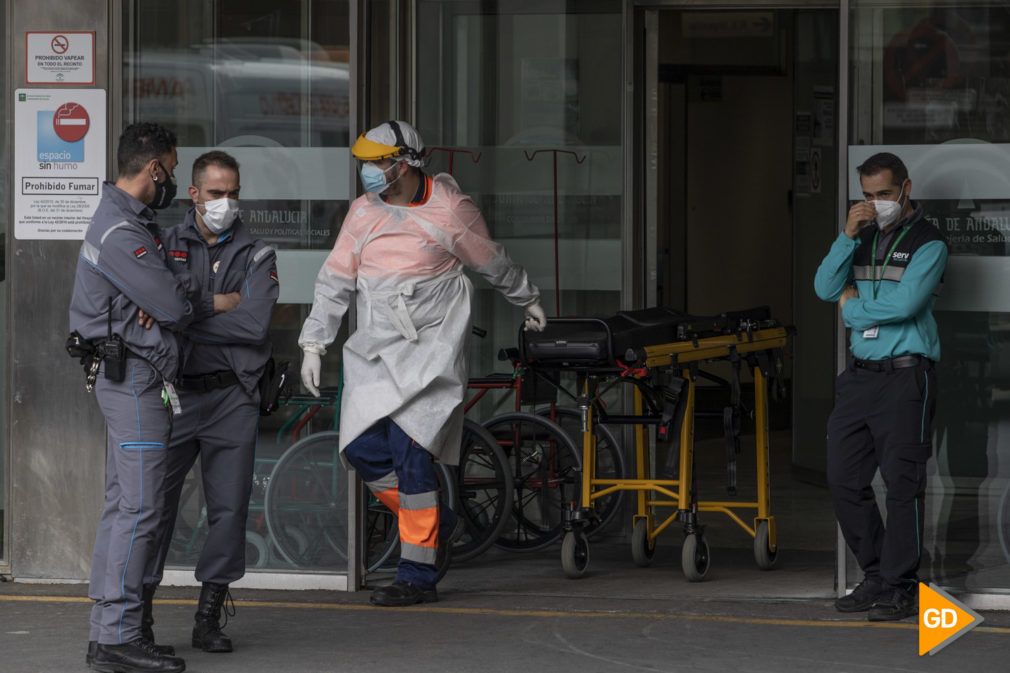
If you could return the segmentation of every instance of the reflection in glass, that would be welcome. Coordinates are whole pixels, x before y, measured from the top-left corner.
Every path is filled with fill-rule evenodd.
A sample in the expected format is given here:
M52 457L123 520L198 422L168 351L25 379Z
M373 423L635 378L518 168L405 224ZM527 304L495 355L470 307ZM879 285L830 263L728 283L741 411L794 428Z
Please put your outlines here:
M179 139L179 199L158 216L163 228L180 223L192 204L186 192L192 160L208 148L224 149L239 159L241 175L241 218L252 234L277 248L282 297L293 303L279 303L275 309L270 337L276 361L290 361L295 372L301 357L295 341L312 298L311 280L336 237L349 200L349 2L345 0L138 0L128 4L124 13L123 122L156 121L175 131ZM332 405L307 418L310 409L288 405L260 421L246 542L247 569L346 571L346 495L319 487L344 474L337 461L312 456L295 462L290 453L298 438L306 439L335 426ZM198 466L186 480L168 563L193 567L208 529ZM268 521L267 499L274 492L274 521ZM288 466L282 480L270 480L281 463ZM319 540L329 541L323 547L310 547ZM310 464L320 468L318 474L305 467Z
M537 3L535 11L509 8L508 2L489 12L485 2L418 2L418 127L431 153L428 173L450 172L480 208L493 235L528 272L541 293L547 315L608 314L619 309L621 282L621 49L621 2ZM494 368L498 348L514 346L521 314L501 300L480 278L474 278L477 295L473 321L490 332L471 349L471 370L476 376Z
M1006 422L1010 385L1010 297L1004 281L1010 249L1010 173L990 163L994 160L1010 164L1010 87L1010 10L1005 3L883 3L860 0L852 3L851 136L853 145L891 146L896 154L915 155L911 145L937 149L961 144L965 163L929 161L909 166L913 198L921 199L926 212L947 237L951 255L936 313L942 345L933 458L930 462L921 576L960 589L993 592L1010 587L1010 440ZM858 568L853 561L849 566L851 582Z
M9 182L7 149L8 145L8 129L11 125L5 124L0 134L0 203L5 205L0 211L0 400L7 401L7 318L8 314L5 260L6 256L7 212ZM7 506L6 474L8 457L6 404L1 404L0 409L0 560L6 560L5 532L6 528ZM8 53L6 25L6 2L1 2L0 7L0 53ZM0 96L0 104L7 110L7 87Z

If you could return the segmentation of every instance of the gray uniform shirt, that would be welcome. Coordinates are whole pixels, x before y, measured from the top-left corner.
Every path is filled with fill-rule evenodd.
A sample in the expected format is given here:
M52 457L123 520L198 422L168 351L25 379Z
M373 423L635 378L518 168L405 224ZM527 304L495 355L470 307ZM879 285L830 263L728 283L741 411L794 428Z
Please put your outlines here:
M204 296L210 305L203 310L204 317L192 322L184 331L186 357L183 373L188 376L231 370L236 374L247 392L252 394L271 351L268 332L279 291L275 252L270 246L252 236L240 219L212 245L208 245L196 224L195 211L191 208L183 223L164 231L164 244L171 264L193 293ZM213 314L213 295L237 292L241 295L240 305L233 310L217 314Z
M196 318L202 317L198 311L207 304L199 295L189 291L170 269L153 210L113 184L106 181L99 206L93 216L80 251L69 313L69 327L87 340L107 337L111 312L111 332L121 336L129 349L152 364L166 380L174 380L180 368L180 344L177 334ZM141 309L157 321L149 330L138 324L138 314Z

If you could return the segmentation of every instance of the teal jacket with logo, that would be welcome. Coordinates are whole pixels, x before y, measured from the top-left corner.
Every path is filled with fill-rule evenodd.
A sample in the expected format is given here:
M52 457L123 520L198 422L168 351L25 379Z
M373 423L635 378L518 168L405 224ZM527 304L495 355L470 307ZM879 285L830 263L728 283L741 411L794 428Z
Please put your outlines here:
M842 310L843 323L851 329L850 350L857 359L878 360L912 354L918 354L939 361L940 347L937 325L932 313L936 298L942 286L948 251L942 233L925 219L920 205L916 204L914 212L896 224L897 230L887 243L887 250L878 249L878 262L873 263L874 236L880 231L876 225L867 225L853 241L841 232L816 272L814 284L818 298L837 303L846 285L854 284L860 296L848 300ZM867 338L863 332L878 327L876 338ZM889 251L890 258L885 269L881 258ZM899 241L892 251L894 241Z

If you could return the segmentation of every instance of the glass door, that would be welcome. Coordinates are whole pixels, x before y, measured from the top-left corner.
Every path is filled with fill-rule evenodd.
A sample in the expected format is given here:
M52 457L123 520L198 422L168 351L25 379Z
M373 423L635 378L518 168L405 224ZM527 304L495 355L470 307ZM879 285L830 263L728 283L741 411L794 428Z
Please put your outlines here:
M129 3L124 15L123 122L156 121L175 131L179 139L179 199L158 216L163 227L181 223L191 205L187 192L193 159L212 148L228 152L240 162L242 217L250 232L277 250L280 294L270 331L274 360L290 362L294 380L302 357L296 340L312 301L315 276L335 240L353 191L349 144L353 108L351 101L351 3L347 0L147 0ZM292 404L261 420L246 538L247 570L345 573L348 567L349 481L337 454L335 397L322 406ZM168 564L190 569L201 551L207 523L198 467L186 481ZM323 387L338 386L337 357L331 357L323 374Z
M416 123L431 153L428 173L450 172L480 208L493 235L528 272L541 293L547 315L607 315L620 309L622 274L622 55L621 2L607 0L575 3L554 1L497 3L494 9L479 1L418 0L416 15ZM487 373L496 365L498 348L515 346L522 313L495 293L482 278L472 276L477 292L473 322L489 331L485 339L475 339L471 351L471 371L476 375Z
M1010 350L1010 293L1006 280L1010 271L1010 78L1010 11L1005 2L890 2L852 0L850 20L849 199L860 199L854 167L875 151L892 151L906 162L912 183L912 196L946 237L950 252L944 286L936 306L942 353L938 369L939 395L927 489L921 576L945 586L972 592L1006 593L1010 583ZM849 563L849 583L856 581L857 565Z
M8 351L7 347L8 319L8 284L6 280L6 265L8 219L10 207L10 178L8 170L9 124L5 123L0 131L0 212L0 572L8 565L9 552L6 544L9 516L7 480L9 459L7 414L8 410ZM7 27L8 1L0 2L0 53L7 54L9 49ZM0 98L5 120L7 120L9 86L4 86ZM10 81L6 67L0 75L4 82Z

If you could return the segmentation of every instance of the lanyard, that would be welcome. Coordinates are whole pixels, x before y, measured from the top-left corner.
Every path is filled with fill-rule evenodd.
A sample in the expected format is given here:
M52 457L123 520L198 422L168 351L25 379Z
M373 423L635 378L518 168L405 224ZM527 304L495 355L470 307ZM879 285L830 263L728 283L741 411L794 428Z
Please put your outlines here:
M873 299L877 298L878 291L888 264L895 250L902 239L907 234L911 227L906 226L902 232L896 237L882 264L881 269L880 279L877 278L876 269L879 230L874 234L871 266L871 281L873 284Z

